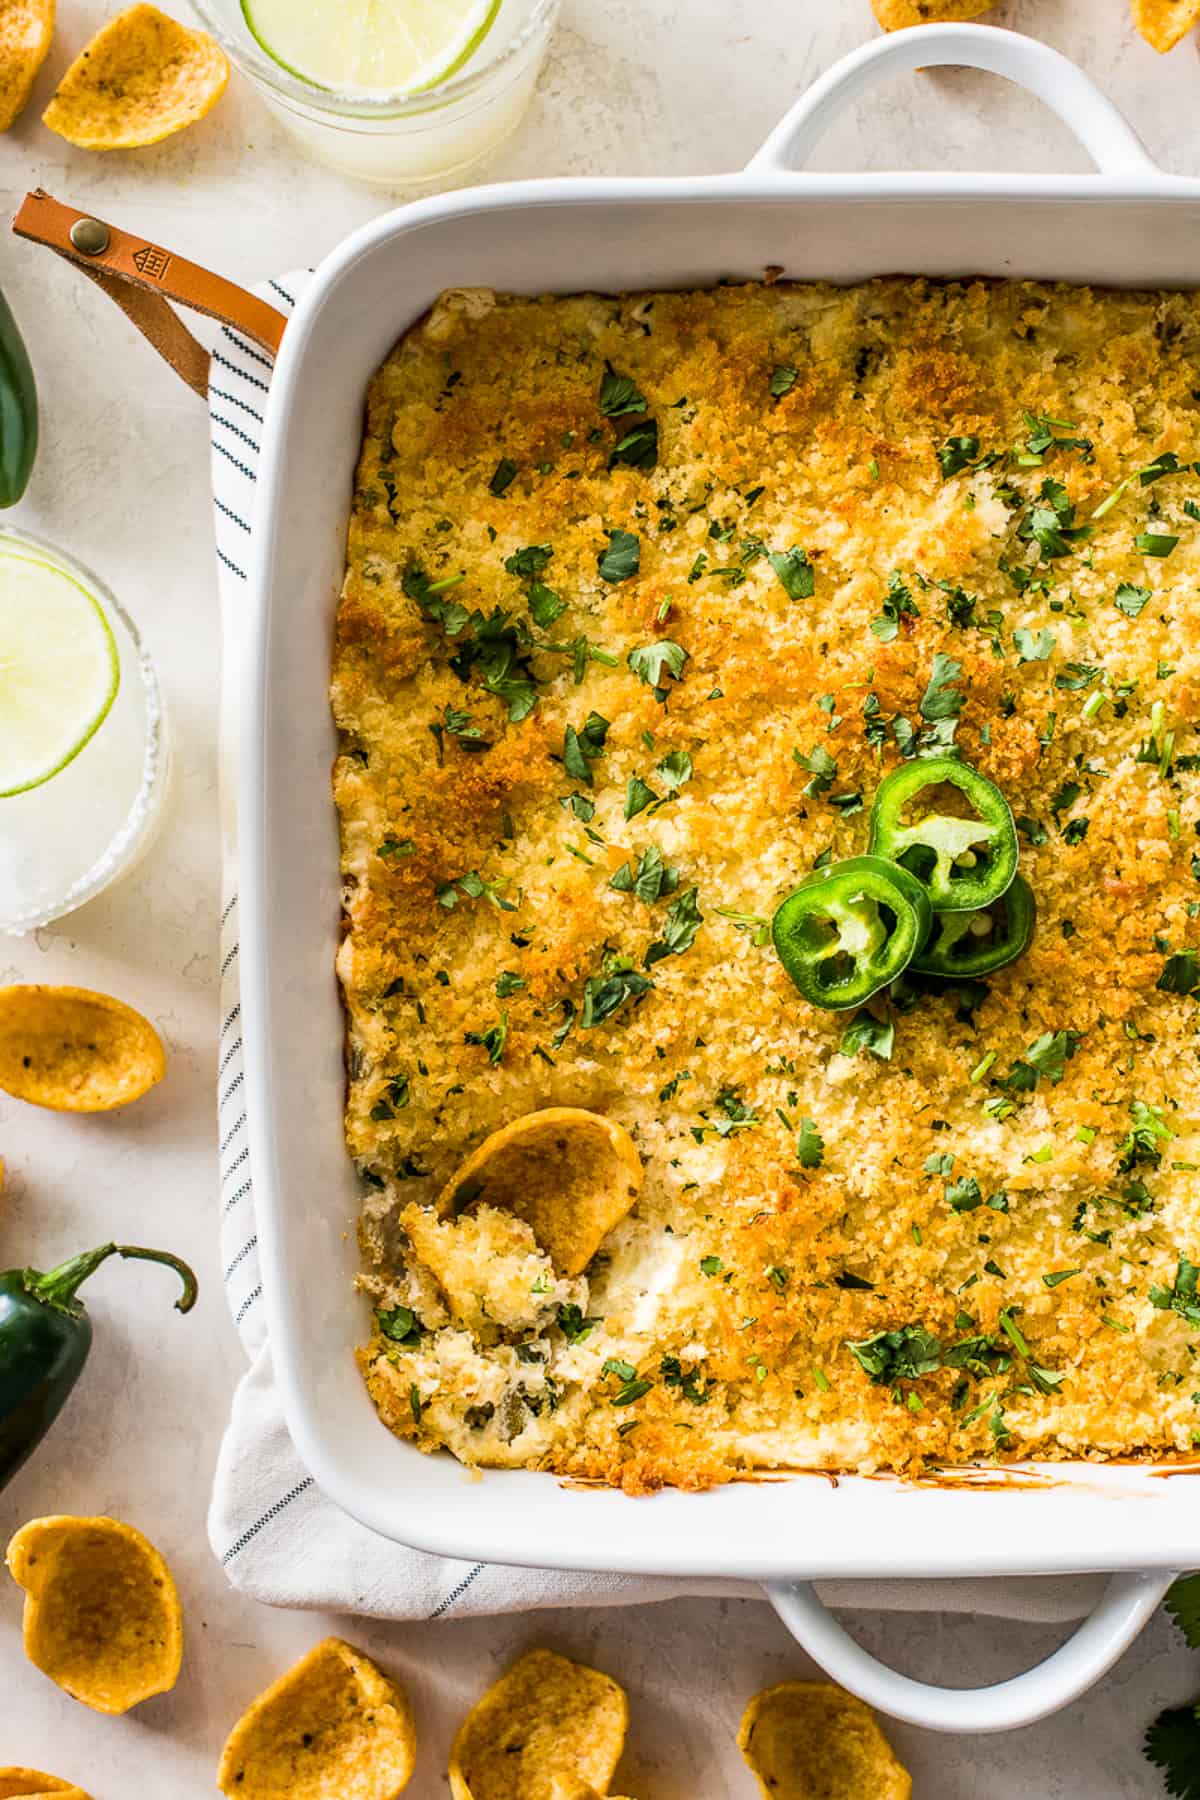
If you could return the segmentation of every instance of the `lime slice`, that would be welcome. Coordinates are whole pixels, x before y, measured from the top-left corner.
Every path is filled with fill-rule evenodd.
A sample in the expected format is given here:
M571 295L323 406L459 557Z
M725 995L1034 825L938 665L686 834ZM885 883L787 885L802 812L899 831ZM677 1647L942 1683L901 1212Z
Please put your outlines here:
M257 42L276 63L300 79L327 90L364 94L418 92L441 83L464 65L493 26L502 0L242 0L243 15Z
M116 644L102 609L92 595L58 567L35 558L0 552L0 798L40 786L67 765L92 737L108 713L119 686L120 668Z

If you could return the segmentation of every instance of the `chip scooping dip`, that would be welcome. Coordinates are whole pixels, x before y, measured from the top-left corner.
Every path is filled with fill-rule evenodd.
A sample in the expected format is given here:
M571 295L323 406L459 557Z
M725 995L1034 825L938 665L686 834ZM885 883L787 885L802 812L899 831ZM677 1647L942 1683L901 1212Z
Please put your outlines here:
M527 1223L559 1273L572 1277L582 1272L605 1237L634 1206L641 1190L643 1172L640 1156L627 1131L614 1121L584 1109L554 1106L527 1114L488 1136L466 1160L438 1198L438 1212L456 1216L478 1201L512 1213Z
M224 1794L244 1800L391 1800L408 1785L415 1761L416 1737L411 1710L403 1689L364 1655L338 1638L326 1638L255 1700L230 1733L221 1758L216 1782Z
M7 130L26 106L35 80L50 49L54 31L55 0L0 0L0 130Z
M79 1786L45 1773L27 1768L7 1767L0 1769L0 1800L50 1800L51 1795L56 1800L92 1800Z
M1175 47L1200 18L1200 0L1132 0L1132 11L1135 25L1145 40L1158 52L1165 53Z
M228 82L229 62L217 42L206 33L188 29L150 4L135 4L111 19L95 36L66 71L42 118L46 126L78 147L97 150L134 148L154 144L200 120L216 105Z
M106 1517L51 1516L28 1522L10 1541L6 1556L11 1575L24 1590L24 1648L29 1660L75 1699L101 1713L119 1715L152 1696L172 1689L178 1677L183 1651L182 1608L171 1572L158 1550L134 1527Z
M0 989L0 1088L21 1099L55 1111L104 1112L136 1100L162 1079L166 1066L165 1051L157 1032L145 1018L117 998L81 988L18 984Z
M789 1681L768 1688L751 1699L742 1718L737 1741L767 1800L868 1800L911 1800L911 1777L896 1758L868 1706L845 1691L829 1683Z
M591 1788L604 1795L621 1755L629 1718L625 1691L608 1676L543 1648L529 1650L476 1703L459 1729L450 1754L449 1775L452 1800L583 1800Z
M988 10L996 0L871 0L878 23L888 31L937 22L967 21Z

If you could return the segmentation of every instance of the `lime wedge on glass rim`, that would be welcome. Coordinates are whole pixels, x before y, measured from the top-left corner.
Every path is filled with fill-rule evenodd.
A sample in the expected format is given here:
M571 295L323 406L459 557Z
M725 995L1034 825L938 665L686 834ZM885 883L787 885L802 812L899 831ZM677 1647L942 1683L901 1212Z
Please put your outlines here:
M120 684L120 660L112 632L97 599L61 569L37 558L0 551L0 799L40 786L68 765L91 739L108 714Z
M271 59L297 78L324 90L348 93L417 93L439 85L464 66L490 30L500 9L501 0L241 0L243 15L254 38Z

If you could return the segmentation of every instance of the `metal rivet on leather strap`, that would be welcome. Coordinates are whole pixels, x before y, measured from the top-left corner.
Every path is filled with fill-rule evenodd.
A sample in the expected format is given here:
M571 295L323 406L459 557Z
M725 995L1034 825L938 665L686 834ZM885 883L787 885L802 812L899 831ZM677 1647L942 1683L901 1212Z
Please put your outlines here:
M102 221L85 217L77 220L72 226L69 234L72 245L81 253L91 256L102 255L110 246L110 230Z

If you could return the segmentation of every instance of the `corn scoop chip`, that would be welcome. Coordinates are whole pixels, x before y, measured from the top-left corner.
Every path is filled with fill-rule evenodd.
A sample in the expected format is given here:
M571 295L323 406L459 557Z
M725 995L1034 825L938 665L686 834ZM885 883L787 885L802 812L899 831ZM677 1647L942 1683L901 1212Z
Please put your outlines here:
M175 1685L183 1651L182 1612L173 1577L160 1553L132 1526L104 1517L53 1516L32 1521L19 1530L9 1544L6 1558L11 1575L24 1590L24 1646L27 1657L71 1696L96 1711L116 1715Z
M544 1649L533 1649L521 1657L477 1702L460 1727L451 1750L449 1776L452 1800L580 1800L592 1789L604 1795L623 1749L628 1719L626 1692L608 1676Z
M1159 53L1166 53L1175 47L1200 18L1200 0L1132 0L1132 13L1135 25L1145 40Z
M66 71L42 119L59 136L80 147L99 151L152 145L202 119L216 104L228 83L229 63L217 42L207 34L187 28L149 4L135 4L111 19L95 36Z
M27 104L33 85L50 49L54 30L55 0L0 0L0 131L8 130Z
M0 1088L23 1100L55 1111L103 1112L136 1100L163 1077L166 1064L162 1041L147 1019L112 996L74 987L22 986L0 987Z
M737 1741L767 1800L911 1800L911 1777L896 1758L868 1706L843 1690L829 1683L789 1681L768 1688L751 1699L742 1718Z
M366 1657L344 1641L331 1637L324 1640L256 1699L232 1730L223 1750L216 1781L222 1792L243 1800L394 1800L409 1783L415 1761L416 1735L409 1702L402 1688Z
M996 0L872 0L872 5L877 21L888 32L935 22L967 21L990 9Z
M27 1768L6 1767L0 1769L0 1800L53 1800L91 1800L78 1786L51 1775Z
M559 1273L572 1277L582 1272L605 1237L638 1200L643 1178L641 1159L628 1133L618 1123L588 1110L554 1106L531 1113L490 1134L467 1159L439 1197L437 1209L443 1216L458 1213L479 1200L524 1219Z

